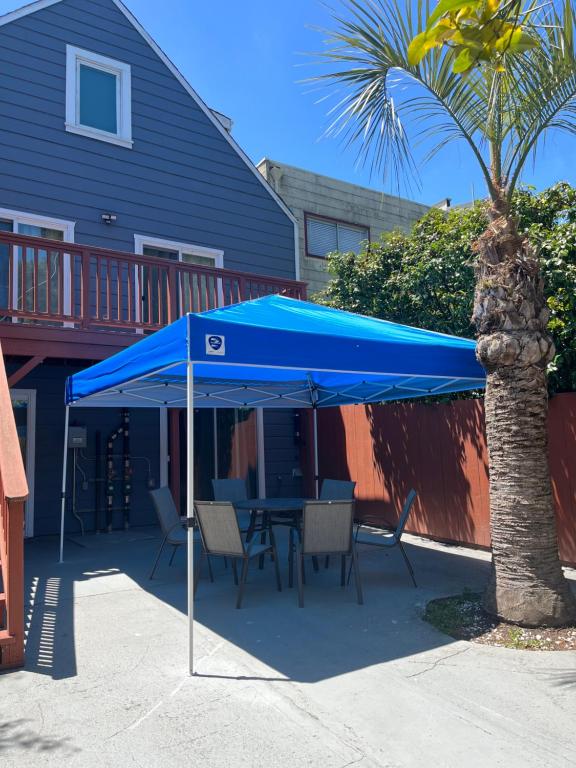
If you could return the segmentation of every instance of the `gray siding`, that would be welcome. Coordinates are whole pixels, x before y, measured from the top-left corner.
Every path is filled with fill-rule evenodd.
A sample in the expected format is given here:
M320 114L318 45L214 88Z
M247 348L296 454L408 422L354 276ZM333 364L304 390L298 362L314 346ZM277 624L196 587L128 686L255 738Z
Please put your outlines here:
M3 150L0 177L0 207L76 221L76 242L133 251L135 233L223 249L225 267L286 277L295 277L293 223L146 42L110 0L66 0L0 27L0 144ZM65 52L67 43L129 63L132 69L132 111L133 149L128 149L65 131ZM109 210L119 217L114 226L102 225L100 215Z

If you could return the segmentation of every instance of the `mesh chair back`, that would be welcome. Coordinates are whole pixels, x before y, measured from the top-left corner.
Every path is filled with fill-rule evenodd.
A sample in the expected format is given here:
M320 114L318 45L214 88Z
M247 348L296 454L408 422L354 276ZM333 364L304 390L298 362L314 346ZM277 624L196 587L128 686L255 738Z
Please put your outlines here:
M399 540L403 533L406 523L415 500L417 496L417 493L413 488L408 494L403 507L398 524L395 531L395 538Z
M212 484L215 501L242 501L248 498L245 480L238 478L239 479L212 479Z
M199 501L195 503L197 518L205 548L207 553L235 556L241 556L245 553L234 505L228 501L213 502Z
M304 505L302 528L302 549L305 554L335 554L350 553L352 544L352 534L354 515L354 501L327 501L309 501Z
M324 479L322 485L320 495L320 500L346 500L354 498L355 481L327 479Z
M149 491L154 504L162 531L165 536L171 531L181 525L181 521L170 490L167 486Z

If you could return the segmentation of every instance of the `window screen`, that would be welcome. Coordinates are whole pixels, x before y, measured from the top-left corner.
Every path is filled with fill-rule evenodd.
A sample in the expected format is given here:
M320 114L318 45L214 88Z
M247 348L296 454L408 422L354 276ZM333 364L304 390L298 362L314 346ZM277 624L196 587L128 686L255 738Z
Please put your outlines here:
M79 121L81 125L86 126L114 134L118 133L117 116L117 75L98 68L91 67L80 63L79 72Z
M330 252L338 250L338 240L337 227L336 223L319 219L312 218L308 218L307 223L307 250L310 255L324 257Z
M362 242L369 240L369 228L362 228L339 222L307 217L307 254L314 256L325 257L330 253L335 251L359 253L362 249Z
M338 224L338 250L342 252L353 252L357 254L361 252L362 248L362 243L370 238L367 230L349 226Z

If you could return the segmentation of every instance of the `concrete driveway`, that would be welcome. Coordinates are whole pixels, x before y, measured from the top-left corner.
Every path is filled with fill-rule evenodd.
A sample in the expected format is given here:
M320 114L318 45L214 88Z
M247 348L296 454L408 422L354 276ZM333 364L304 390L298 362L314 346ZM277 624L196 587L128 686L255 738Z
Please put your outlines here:
M179 553L172 569L165 559L153 583L146 578L159 538L155 531L146 530L77 539L67 544L67 563L56 565L57 545L52 539L30 543L26 554L32 601L26 670L0 676L0 766L35 766L178 768L305 767L441 766L446 768L576 766L576 653L521 652L452 641L419 619L427 599L482 586L489 565L485 554L406 538L420 588L413 589L399 553L365 548L360 554L366 605L356 605L354 588L340 589L337 563L315 575L309 570L305 609L298 609L294 589L276 593L271 564L251 574L242 611L235 611L231 572L215 564L216 583L202 581L197 594L197 677L187 675L187 633L184 552Z

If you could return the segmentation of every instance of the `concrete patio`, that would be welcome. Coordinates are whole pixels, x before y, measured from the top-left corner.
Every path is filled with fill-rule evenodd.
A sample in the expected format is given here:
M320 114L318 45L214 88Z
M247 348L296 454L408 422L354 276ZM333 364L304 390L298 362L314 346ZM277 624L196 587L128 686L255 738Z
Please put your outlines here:
M27 551L28 577L32 599L26 669L0 677L0 762L2 766L159 767L319 766L326 768L399 766L507 766L573 766L576 762L576 658L573 652L546 653L513 651L452 641L419 619L427 599L482 586L488 567L487 554L406 538L420 588L413 589L399 553L364 548L360 553L366 605L356 605L354 588L340 589L338 566L308 576L305 609L298 609L294 589L276 593L271 565L251 572L242 611L235 611L231 573L216 563L214 585L203 579L197 594L197 677L187 675L187 633L184 552L179 552L171 569L165 558L153 583L146 577L159 540L156 530L136 530L67 541L65 565L56 564L57 543L50 539L30 542Z

